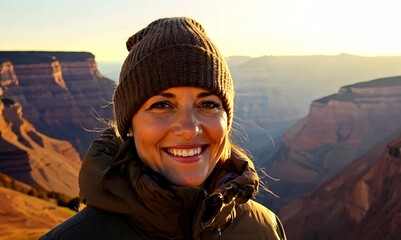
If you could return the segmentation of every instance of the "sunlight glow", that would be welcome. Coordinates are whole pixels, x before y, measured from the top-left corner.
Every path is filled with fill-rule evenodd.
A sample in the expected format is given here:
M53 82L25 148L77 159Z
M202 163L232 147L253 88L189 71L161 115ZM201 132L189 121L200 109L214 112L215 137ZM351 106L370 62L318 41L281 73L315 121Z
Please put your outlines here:
M112 2L101 0L95 2L73 0L66 3L46 0L30 1L0 1L0 23L3 28L0 40L0 50L45 50L88 51L94 53L97 59L106 61L115 60L119 61L126 57L125 41L128 37L157 18L171 16L189 16L199 21L205 28L208 34L221 50L224 56L243 55L255 57L265 55L296 55L348 53L358 55L401 55L401 33L398 29L401 18L399 11L401 4L394 0L373 1L369 0L339 0L335 1L317 0L285 0L281 1L271 0L252 0L248 1L230 0L193 2L180 0L165 1L161 0L143 1L124 0Z

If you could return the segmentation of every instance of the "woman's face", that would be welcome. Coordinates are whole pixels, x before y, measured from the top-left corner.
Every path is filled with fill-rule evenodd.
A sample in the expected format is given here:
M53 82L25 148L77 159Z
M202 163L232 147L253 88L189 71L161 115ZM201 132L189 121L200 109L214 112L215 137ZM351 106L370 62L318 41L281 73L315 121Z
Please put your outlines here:
M135 144L140 158L155 171L161 174L174 184L184 186L200 186L210 174L221 157L227 140L227 115L223 107L222 102L218 96L212 94L207 90L201 88L189 87L172 87L148 99L134 116L132 120L132 127L135 140Z

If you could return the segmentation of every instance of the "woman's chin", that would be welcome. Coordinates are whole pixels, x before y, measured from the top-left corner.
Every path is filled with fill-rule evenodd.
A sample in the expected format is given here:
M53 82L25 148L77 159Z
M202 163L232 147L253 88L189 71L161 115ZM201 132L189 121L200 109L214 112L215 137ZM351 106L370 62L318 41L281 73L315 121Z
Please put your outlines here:
M200 186L204 182L206 177L202 176L177 176L174 178L169 180L174 184L180 186L192 187L196 187Z

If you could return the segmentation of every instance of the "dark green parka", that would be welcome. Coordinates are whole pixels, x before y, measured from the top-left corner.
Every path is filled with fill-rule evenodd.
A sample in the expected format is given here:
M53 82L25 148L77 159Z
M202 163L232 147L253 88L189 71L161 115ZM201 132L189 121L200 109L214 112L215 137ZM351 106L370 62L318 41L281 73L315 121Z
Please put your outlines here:
M170 185L163 177L146 166L140 160L126 161L122 160L120 164L112 164L120 145L113 130L106 130L99 139L95 140L84 157L79 180L81 197L86 201L87 207L43 236L41 240L50 239L70 240L91 239L180 239L188 240L193 239L286 239L283 228L277 216L265 207L249 199L256 195L259 179L250 161L239 156L219 163L203 187L185 187ZM122 144L129 144L130 140Z

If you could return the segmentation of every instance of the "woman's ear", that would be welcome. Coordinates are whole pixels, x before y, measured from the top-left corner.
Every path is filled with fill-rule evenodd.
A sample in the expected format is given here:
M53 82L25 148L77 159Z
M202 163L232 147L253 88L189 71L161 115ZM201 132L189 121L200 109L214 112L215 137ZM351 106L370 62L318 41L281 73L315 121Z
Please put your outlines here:
M134 137L133 130L131 129L130 128L127 134L127 138L131 138Z

